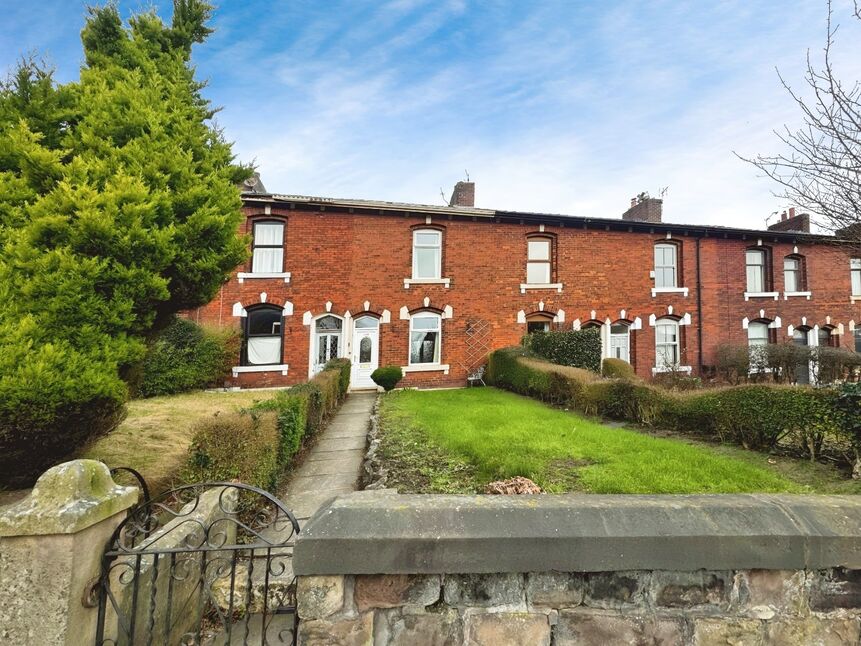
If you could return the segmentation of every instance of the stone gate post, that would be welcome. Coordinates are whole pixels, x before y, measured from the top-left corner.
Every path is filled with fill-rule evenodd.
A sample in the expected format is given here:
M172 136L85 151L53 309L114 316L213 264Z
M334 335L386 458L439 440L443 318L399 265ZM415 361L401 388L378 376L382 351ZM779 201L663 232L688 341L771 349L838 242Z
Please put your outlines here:
M51 468L40 477L29 496L16 504L0 508L0 643L66 645L93 644L98 610L85 602L85 596L100 572L101 556L112 532L137 500L137 488L116 485L104 463L92 460L74 460Z

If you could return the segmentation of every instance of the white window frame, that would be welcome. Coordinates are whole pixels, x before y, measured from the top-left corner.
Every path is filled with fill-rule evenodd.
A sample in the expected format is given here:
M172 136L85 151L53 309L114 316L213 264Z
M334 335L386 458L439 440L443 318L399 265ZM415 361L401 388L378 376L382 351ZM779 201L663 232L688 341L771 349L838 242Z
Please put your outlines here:
M413 231L412 258L412 282L419 281L437 281L441 280L441 271L442 241L443 235L441 231L437 229L417 229ZM434 276L419 276L418 267L418 256L416 252L417 249L432 249L437 251L434 260ZM437 243L433 244L419 244L418 239L420 234L432 234L436 236Z
M345 356L347 341L345 334L347 325L346 319L330 312L327 312L313 318L310 323L310 331L311 339L309 345L309 378L320 372L316 369L318 366L317 359L319 352L319 341L318 337L323 335L332 336L338 336L338 349L335 358L340 358ZM317 328L317 324L320 320L329 316L341 322L341 328L337 332L333 331L322 331L318 333Z
M861 301L861 258L852 258L850 261L850 293L852 302Z
M655 291L679 289L678 254L678 245L674 243L660 242L654 245ZM662 251L668 249L672 251L672 264L659 264L658 257L659 248ZM670 285L659 284L659 277L663 273L659 270L672 269L672 280Z
M746 289L746 294L770 294L773 292L767 292L767 268L768 260L766 251L762 249L745 249ZM750 268L759 267L759 280L760 284L758 290L756 285L751 285L751 281ZM749 254L758 254L762 261L761 264L751 264L749 261Z
M553 284L553 239L547 236L540 236L536 235L527 237L527 251L526 274L525 284L529 286L534 286L538 285L545 286ZM539 265L546 266L547 281L530 281L529 276L529 269L531 265ZM547 251L547 258L532 258L530 249L530 245L535 242L546 243Z
M441 315L435 312L423 311L414 313L410 317L410 321L408 343L408 359L407 366L411 368L423 368L436 367L441 369L444 365L440 363L442 355L442 319ZM434 360L430 362L413 362L412 357L412 346L413 342L412 338L414 332L433 332L437 332L437 342L435 346ZM421 318L434 318L436 321L436 329L427 329L415 330L414 325L415 320ZM447 365L444 369L448 369Z
M275 370L279 369L283 365L282 361L284 350L284 336L283 332L284 322L284 316L283 311L279 307L263 305L248 310L243 324L244 326L243 333L245 345L245 354L244 361L241 362L241 367L248 369L255 369L258 371ZM278 360L273 362L263 363L252 363L248 357L248 345L252 339L278 339L279 343L278 352ZM252 336L250 332L252 320L256 314L264 311L275 312L279 312L279 317L277 321L273 323L273 329L271 334L256 334ZM277 333L275 333L275 326L277 326Z
M670 370L674 367L683 368L680 366L681 360L681 341L679 320L666 318L655 320L655 372L665 372ZM670 364L663 363L661 358L662 354L658 348L666 346L675 347L676 363ZM671 343L663 342L658 341L659 330L663 327L673 327L675 330L675 342Z
M786 293L793 294L798 294L805 291L803 283L804 279L803 272L803 260L798 256L785 256L783 269L784 273L784 289ZM793 275L795 284L791 290L787 278L789 275ZM793 269L787 268L787 262L796 264Z

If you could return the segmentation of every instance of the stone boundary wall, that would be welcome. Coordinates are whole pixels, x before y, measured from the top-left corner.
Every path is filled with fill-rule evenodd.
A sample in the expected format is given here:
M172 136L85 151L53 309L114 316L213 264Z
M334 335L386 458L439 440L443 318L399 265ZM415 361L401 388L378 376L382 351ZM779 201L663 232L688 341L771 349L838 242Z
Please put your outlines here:
M861 643L861 501L851 496L401 496L385 490L352 494L334 500L307 523L295 545L294 564L298 579L299 644L449 645L464 644L495 646L518 644L558 646L631 644L726 645L840 645Z

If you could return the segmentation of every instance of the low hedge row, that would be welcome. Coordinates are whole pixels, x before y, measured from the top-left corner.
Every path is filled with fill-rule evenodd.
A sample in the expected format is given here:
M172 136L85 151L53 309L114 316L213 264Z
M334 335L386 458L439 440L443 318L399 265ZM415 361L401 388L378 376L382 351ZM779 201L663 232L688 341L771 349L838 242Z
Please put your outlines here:
M555 364L576 367L596 372L600 372L602 347L600 333L597 328L589 328L581 330L553 331L532 333L523 337L522 345L531 355L545 359Z
M277 392L274 397L256 403L251 407L231 414L215 416L200 422L195 432L182 478L186 482L233 479L265 489L273 489L280 475L300 449L304 440L318 431L343 400L349 387L350 363L346 358L330 361L326 368L308 382Z
M836 389L757 384L735 386L691 392L673 392L655 387L635 378L586 380L564 372L565 368L523 357L523 351L515 348L496 351L490 355L487 373L488 384L578 410L583 413L716 437L751 449L770 450L779 444L816 459L827 446L829 453L852 459L849 454L861 444L858 434L852 432L851 425L861 411L843 395Z

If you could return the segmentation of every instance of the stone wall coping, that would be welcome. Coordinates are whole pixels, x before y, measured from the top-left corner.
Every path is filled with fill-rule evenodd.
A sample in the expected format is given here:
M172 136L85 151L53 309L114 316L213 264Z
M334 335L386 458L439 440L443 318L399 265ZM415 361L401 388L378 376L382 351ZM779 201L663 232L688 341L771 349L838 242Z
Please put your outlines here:
M102 462L82 459L66 462L53 467L42 474L27 497L16 503L0 509L0 537L25 536L76 533L131 507L137 502L138 488L116 485L107 466Z
M861 568L861 497L800 495L534 495L512 496L461 495L400 495L390 490L358 492L338 497L320 509L304 526L296 542L293 565L298 575L530 572L588 572L645 569L688 571L703 569L815 569L835 567Z

